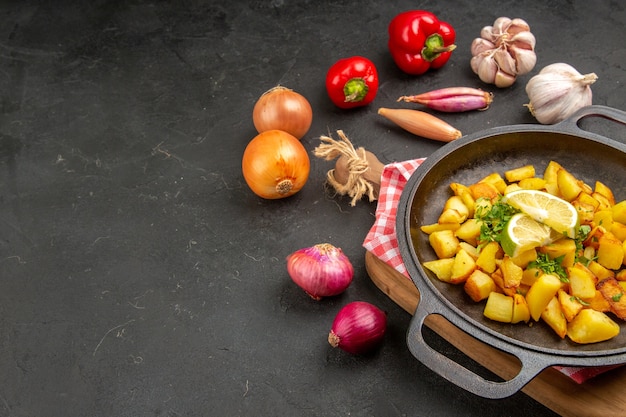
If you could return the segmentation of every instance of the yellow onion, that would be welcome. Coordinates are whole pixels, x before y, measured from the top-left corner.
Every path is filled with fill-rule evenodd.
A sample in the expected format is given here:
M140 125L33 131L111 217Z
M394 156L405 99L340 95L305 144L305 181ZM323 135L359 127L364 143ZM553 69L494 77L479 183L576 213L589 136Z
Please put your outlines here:
M264 93L257 101L253 109L253 122L255 127L259 133L269 130L281 130L291 134L299 140L308 132L312 122L312 109L308 100L300 94L290 89L281 86L277 86Z
M323 243L296 251L287 257L287 269L291 279L311 297L318 301L325 297L338 295L345 291L352 281L354 273L352 264L342 250L329 243Z
M339 311L334 320L328 336L328 341L331 346L340 348L348 353L357 354L367 353L375 348L382 342L386 329L386 314L377 307L372 304L362 301L356 301L348 304Z
M252 191L259 196L266 199L278 199L288 197L300 191L308 179L310 168L310 160L306 150L300 141L288 133L278 130L269 130L259 134L249 142L244 152L242 162L242 173L247 184Z

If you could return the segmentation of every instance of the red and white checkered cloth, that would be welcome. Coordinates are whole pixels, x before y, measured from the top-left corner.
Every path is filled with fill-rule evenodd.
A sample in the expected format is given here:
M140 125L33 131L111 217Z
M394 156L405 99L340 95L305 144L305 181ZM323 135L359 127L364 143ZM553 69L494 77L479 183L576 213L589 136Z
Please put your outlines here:
M395 227L396 223L396 213L401 193L411 175L426 158L411 160L389 164L384 167L381 179L381 184L374 224L364 240L363 247L396 270L409 278L407 270L402 260L399 250ZM555 368L578 383L582 383L588 379L622 365L611 365L613 366L589 367L569 367L555 366Z
M365 240L363 246L383 261L409 278L407 271L399 252L395 228L396 213L402 190L411 175L415 170L426 158L424 158L386 165L383 170L379 195L376 212L376 219Z

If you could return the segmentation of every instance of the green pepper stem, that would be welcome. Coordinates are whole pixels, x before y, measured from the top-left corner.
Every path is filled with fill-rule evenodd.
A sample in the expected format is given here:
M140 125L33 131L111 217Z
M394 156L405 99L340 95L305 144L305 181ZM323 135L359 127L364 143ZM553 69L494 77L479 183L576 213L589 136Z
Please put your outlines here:
M448 46L444 46L444 42L442 36L438 34L431 34L426 40L423 48L421 52L422 57L427 61L431 62L437 58L443 53L453 51L457 46L453 44Z
M358 77L348 80L345 84L343 90L345 98L345 102L358 102L363 100L369 91L369 88L363 77Z

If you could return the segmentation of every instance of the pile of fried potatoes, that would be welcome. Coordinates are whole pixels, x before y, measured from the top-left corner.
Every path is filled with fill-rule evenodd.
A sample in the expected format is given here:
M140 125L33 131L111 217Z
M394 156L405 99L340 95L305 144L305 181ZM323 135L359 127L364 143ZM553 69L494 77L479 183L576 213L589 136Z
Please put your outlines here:
M465 292L475 302L486 300L484 315L490 319L507 323L531 323L543 320L563 339L567 337L577 343L584 344L604 341L619 335L620 327L614 319L626 320L626 199L616 203L612 190L598 180L592 187L577 178L556 161L550 161L541 176L537 176L534 165L523 166L504 172L504 176L494 172L474 184L451 183L452 196L446 201L437 223L420 226L421 231L429 235L429 241L438 259L424 262L423 266L434 273L439 280L453 284L463 284ZM584 238L573 239L564 236L550 244L525 251L514 257L508 257L496 241L480 242L481 222L475 215L479 206L491 205L505 194L521 188L546 191L571 203L577 210L581 226L586 225L589 232ZM532 266L539 254L547 254L550 259L558 259L567 274L565 278Z

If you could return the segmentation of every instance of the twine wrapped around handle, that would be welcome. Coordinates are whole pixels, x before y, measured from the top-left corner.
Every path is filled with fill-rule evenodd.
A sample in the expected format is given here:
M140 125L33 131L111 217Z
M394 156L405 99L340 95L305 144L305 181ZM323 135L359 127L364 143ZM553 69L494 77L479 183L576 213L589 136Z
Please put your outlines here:
M347 195L352 198L350 205L355 206L357 201L361 199L364 195L368 196L370 202L376 201L380 190L381 175L384 166L374 154L361 147L356 149L342 130L337 130L340 140L336 140L328 136L321 136L320 140L324 142L314 149L315 156L328 160L337 159L334 169L329 170L327 174L327 181L339 195Z

